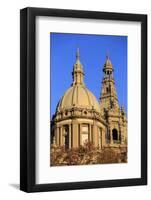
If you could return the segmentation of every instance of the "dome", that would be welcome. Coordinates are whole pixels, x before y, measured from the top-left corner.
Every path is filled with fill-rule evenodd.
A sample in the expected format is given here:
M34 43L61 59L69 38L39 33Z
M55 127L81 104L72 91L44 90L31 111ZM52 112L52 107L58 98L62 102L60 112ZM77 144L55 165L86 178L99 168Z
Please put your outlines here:
M94 109L98 112L100 112L100 109L99 104L95 96L83 85L74 85L68 89L63 96L60 101L58 105L57 110L61 110L68 109L74 107L89 109Z
M72 73L73 81L71 86L65 93L59 102L56 110L59 111L60 111L73 108L88 109L94 109L98 112L100 112L100 107L98 102L96 98L86 87L84 83L84 74L83 67L80 61L80 53L78 48L77 50L76 57L76 61L74 65Z

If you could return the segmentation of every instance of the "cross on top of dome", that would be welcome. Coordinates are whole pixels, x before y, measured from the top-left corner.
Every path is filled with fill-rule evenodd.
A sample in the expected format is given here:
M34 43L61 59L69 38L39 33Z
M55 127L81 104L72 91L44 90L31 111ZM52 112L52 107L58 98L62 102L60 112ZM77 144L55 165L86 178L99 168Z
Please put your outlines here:
M80 61L80 53L79 48L77 48L76 57L76 61L74 65L72 74L73 78L73 83L71 84L75 85L78 84L82 84L83 86L84 82L83 83L84 76L83 67Z

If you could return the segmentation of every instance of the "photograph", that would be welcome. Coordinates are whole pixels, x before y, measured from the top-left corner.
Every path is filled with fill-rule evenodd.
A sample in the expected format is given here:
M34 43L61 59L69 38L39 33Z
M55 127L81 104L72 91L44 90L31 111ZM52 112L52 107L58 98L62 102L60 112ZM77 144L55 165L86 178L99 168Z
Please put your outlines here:
M59 166L85 165L102 164L110 164L117 163L121 164L129 162L127 154L128 150L128 133L127 128L128 124L127 101L128 97L127 86L127 42L128 36L112 35L78 34L76 33L63 33L51 32L50 35L50 167Z
M116 187L147 185L147 15L143 14L94 11L28 7L21 10L20 15L21 22L20 33L20 190L27 192L37 192Z

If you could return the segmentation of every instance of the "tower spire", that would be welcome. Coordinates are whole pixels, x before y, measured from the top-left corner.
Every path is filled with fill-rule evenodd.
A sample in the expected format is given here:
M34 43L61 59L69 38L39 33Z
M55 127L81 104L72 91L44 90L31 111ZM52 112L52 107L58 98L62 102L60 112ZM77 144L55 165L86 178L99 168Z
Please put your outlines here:
M113 72L114 70L111 62L109 58L109 54L107 51L106 58L106 62L105 62L103 70L105 77L105 78L109 77L107 78L113 78Z
M73 81L72 85L83 84L85 83L83 82L84 76L83 67L80 61L80 52L79 48L77 48L76 55L76 61L74 65L72 74L73 80Z
M79 48L78 46L76 53L76 60L80 60L80 53Z
M109 51L107 51L106 56L106 60L109 60Z
M116 91L115 84L113 76L113 72L114 70L111 62L109 58L109 57L108 53L106 56L106 60L103 68L104 75L102 83L102 89L100 97L101 108L109 109L118 108L119 108L117 95Z

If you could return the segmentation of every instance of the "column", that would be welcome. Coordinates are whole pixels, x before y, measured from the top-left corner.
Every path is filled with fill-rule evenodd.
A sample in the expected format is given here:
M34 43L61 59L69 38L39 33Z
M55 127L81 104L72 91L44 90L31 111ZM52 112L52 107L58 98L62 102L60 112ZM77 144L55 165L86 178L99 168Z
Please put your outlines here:
M94 134L93 129L93 125L91 125L91 141L94 145L93 134Z
M101 128L102 136L102 147L105 146L106 142L106 132L107 130L103 128Z
M113 144L113 139L112 130L110 126L109 125L109 130L110 140L110 144Z
M82 137L81 134L81 124L79 124L78 137L78 146L82 145L81 144L82 139L80 138Z
M91 128L91 124L89 124L89 142L93 142L92 141Z
M123 131L124 133L123 128L122 126L120 130L121 130L121 144L124 144L124 138L125 140L124 136Z
M98 147L99 143L98 139L99 141L99 129L97 128L99 128L96 124L96 140L95 138L96 142L96 146Z
M94 124L93 127L93 142L96 147L98 146L98 140L96 139L98 139L97 135L98 137L98 133L96 124Z
M60 127L60 146L64 145L63 140L63 136L62 127Z
M99 148L103 149L102 148L102 129L103 128L99 127L98 138L99 144Z
M59 132L59 128L58 125L55 129L55 133L56 145L59 146L60 145L59 142L59 135L60 137Z
M119 130L118 137L119 142L121 143L121 126L119 126Z
M78 124L76 120L73 120L72 125L73 123L72 127L73 125L72 139L73 148L79 147L78 146Z
M71 148L71 139L72 141L71 134L71 124L69 124L69 148Z
M110 126L109 127L110 140L110 143L113 144L114 143L113 140L112 130Z

